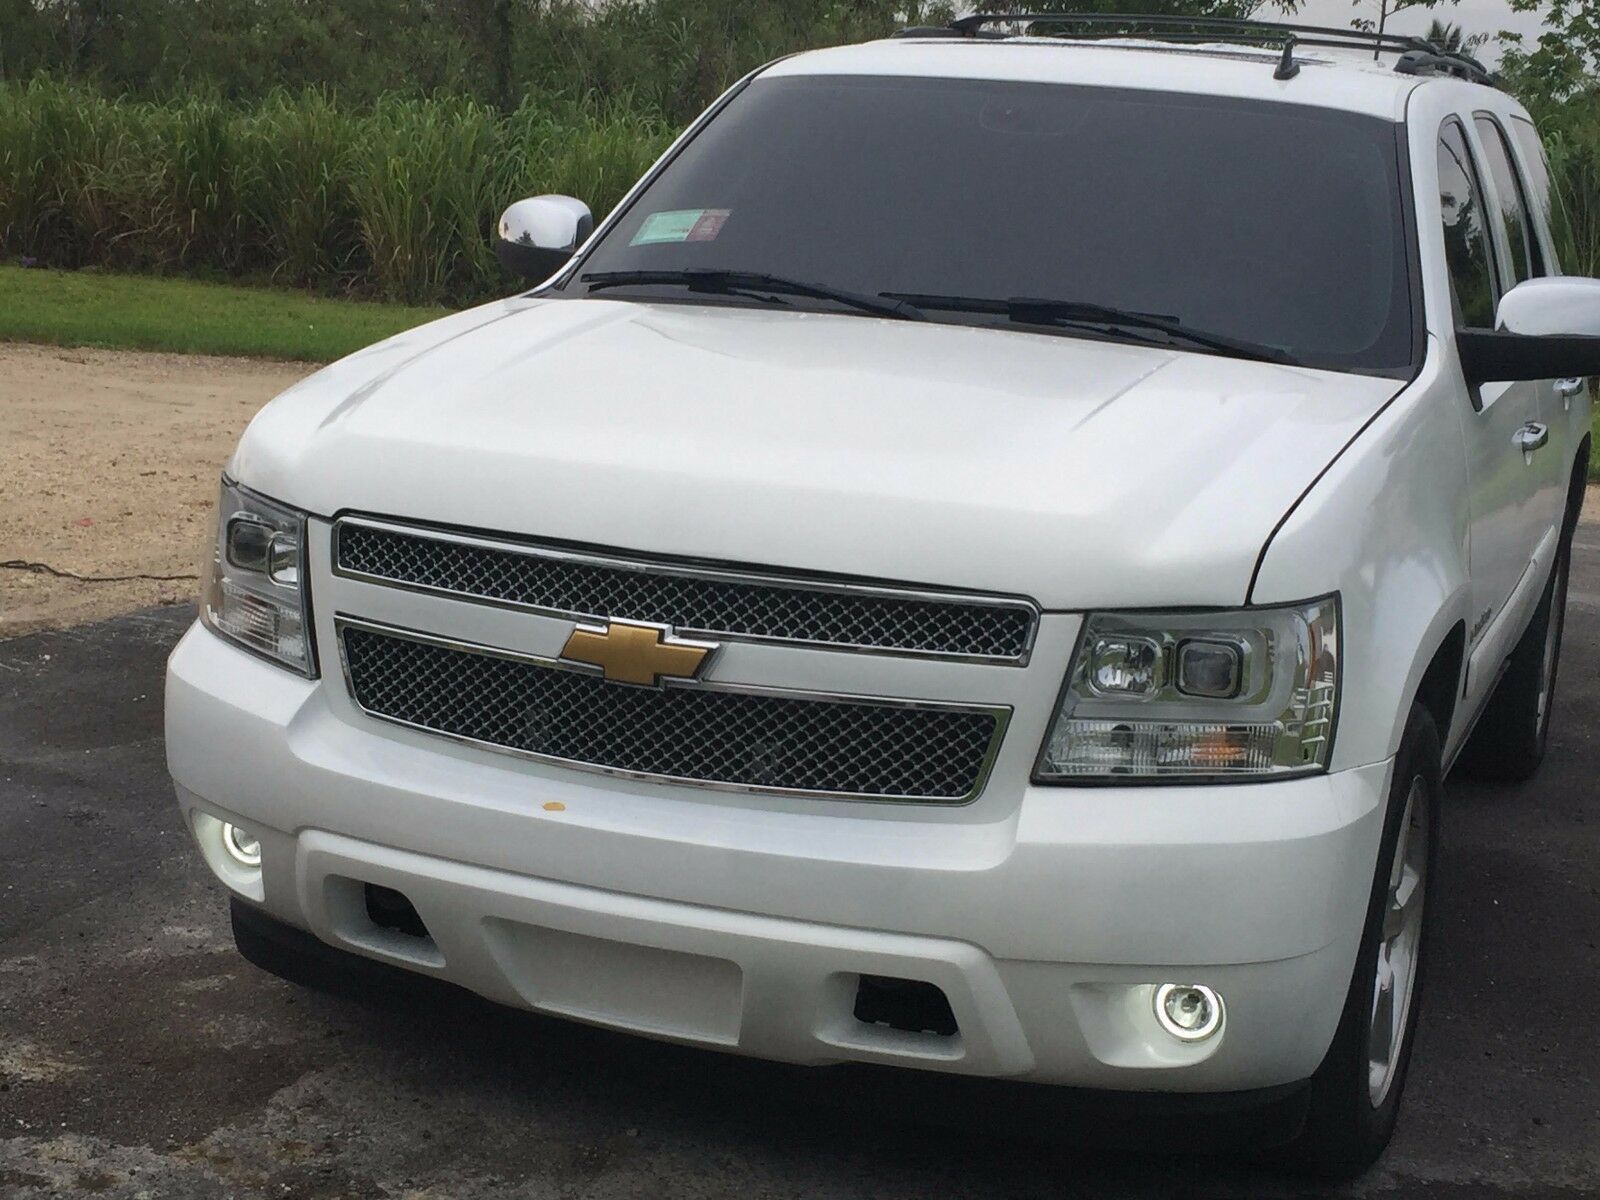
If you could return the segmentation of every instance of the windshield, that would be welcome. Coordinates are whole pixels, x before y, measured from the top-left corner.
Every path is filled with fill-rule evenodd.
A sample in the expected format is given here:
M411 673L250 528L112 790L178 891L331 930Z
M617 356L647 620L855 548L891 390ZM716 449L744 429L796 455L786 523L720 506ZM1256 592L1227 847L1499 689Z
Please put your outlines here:
M1158 321L1110 330L1143 341L1162 323L1265 347L1303 365L1389 374L1408 369L1414 352L1395 126L1377 118L1290 104L1145 91L947 78L800 76L756 80L715 117L638 197L563 287L570 294L708 302L704 288L675 290L659 277L632 283L614 272L745 271L867 297L906 297L929 318L1079 335L1095 323L1028 321L1026 315L1053 310L1003 303L1021 298L1121 310ZM725 287L715 301L845 310L819 295L766 296ZM987 308L935 300L989 300Z

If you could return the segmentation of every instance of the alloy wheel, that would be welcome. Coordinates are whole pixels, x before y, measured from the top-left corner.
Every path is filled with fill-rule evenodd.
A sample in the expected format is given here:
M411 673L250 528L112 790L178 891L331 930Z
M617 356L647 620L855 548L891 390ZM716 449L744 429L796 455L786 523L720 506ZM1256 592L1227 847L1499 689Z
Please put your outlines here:
M1383 922L1376 951L1377 959L1370 1023L1368 1058L1368 1095L1374 1109L1382 1105L1392 1086L1403 1051L1417 975L1429 848L1428 783L1420 774L1413 779L1408 792L1384 903Z

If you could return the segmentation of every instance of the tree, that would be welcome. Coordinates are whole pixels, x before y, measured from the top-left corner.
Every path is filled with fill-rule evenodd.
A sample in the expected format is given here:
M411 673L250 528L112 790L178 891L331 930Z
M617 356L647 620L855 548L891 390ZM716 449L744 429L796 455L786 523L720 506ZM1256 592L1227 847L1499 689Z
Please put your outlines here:
M1352 25L1356 28L1375 32L1380 35L1385 33L1389 19L1401 12L1414 8L1433 8L1443 0L1378 0L1379 14L1376 23L1366 18L1357 18L1352 21ZM1357 5L1363 4L1364 0L1352 0ZM1374 58L1379 54L1375 47Z
M1501 68L1525 101L1538 106L1555 105L1582 93L1595 94L1600 85L1600 0L1510 0L1512 10L1522 12L1535 11L1548 2L1543 32L1530 48L1519 34L1501 33L1504 54Z
M476 47L480 59L486 66L486 78L481 90L496 104L507 109L514 108L518 97L514 72L516 27L515 0L444 0L438 10L461 34L469 46Z
M1431 21L1424 38L1441 50L1451 53L1471 54L1489 38L1487 34L1467 35L1461 26L1435 18Z
M966 0L0 0L0 78L27 77L40 70L97 82L110 93L156 98L197 92L239 102L258 98L276 88L323 88L343 100L364 104L389 91L412 95L465 94L508 110L529 97L596 98L686 122L731 82L763 62L813 47L884 37L903 24L943 24L959 11L983 7L1245 17L1270 10L1294 11L1299 0L1031 0L1013 5Z

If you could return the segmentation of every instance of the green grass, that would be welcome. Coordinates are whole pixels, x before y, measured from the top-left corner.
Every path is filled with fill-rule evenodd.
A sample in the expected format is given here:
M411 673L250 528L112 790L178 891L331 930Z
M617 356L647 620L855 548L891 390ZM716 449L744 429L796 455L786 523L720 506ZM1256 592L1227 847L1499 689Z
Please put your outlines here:
M236 286L179 279L0 267L0 340L299 360L327 362L393 334L445 314L445 309L329 299L281 289Z
M550 192L580 196L600 215L608 211L662 151L673 131L660 117L629 108L624 99L530 98L508 113L463 97L413 99L391 96L358 110L319 92L276 92L256 104L237 105L198 95L157 103L107 98L91 87L41 78L26 83L0 82L0 259L33 259L46 266L212 279L264 279L325 294L356 295L397 303L465 305L504 294L506 280L494 257L490 233L503 207L520 197Z
M1594 408L1591 420L1593 433L1591 440L1591 451L1589 471L1589 478L1591 482L1600 483L1600 404Z

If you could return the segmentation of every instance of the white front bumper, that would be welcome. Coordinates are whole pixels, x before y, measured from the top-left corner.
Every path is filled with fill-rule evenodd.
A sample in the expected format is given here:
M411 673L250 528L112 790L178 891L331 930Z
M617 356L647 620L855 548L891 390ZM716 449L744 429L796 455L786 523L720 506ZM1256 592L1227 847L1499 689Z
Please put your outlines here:
M169 763L183 810L237 821L263 844L259 902L268 913L333 945L450 980L498 1001L639 1032L794 1062L861 1060L1114 1089L1217 1093L1305 1080L1326 1052L1345 999L1375 863L1390 763L1274 784L1129 788L1018 788L1013 800L955 820L940 811L794 802L756 806L697 789L625 781L505 759L352 714L338 678L309 682L239 651L197 626L171 656L166 696ZM960 1028L955 1037L899 1032L853 1018L856 977L865 974L924 980L944 990ZM1162 1033L1149 1003L1153 984L1207 983L1226 1000L1223 1033L1196 1046ZM360 897L367 882L401 890L420 912L432 939L412 939L374 926Z

